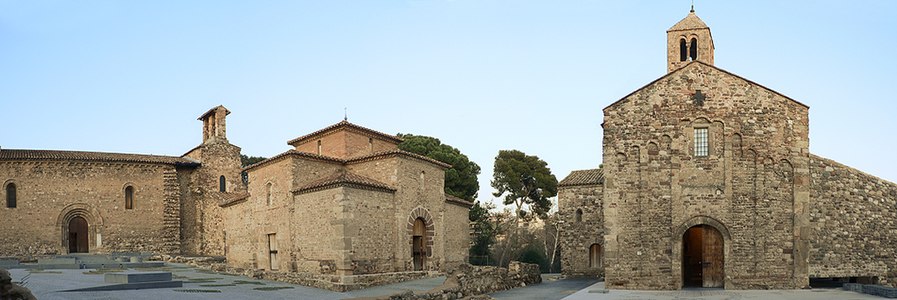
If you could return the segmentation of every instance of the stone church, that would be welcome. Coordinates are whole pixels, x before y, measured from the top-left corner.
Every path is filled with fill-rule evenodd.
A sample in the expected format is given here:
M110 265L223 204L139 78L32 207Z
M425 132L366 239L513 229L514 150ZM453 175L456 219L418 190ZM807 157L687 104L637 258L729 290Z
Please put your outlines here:
M808 105L713 65L715 46L709 28L693 11L667 31L667 74L604 107L603 163L596 169L574 171L559 183L559 209L562 220L562 271L569 276L603 275L608 289L679 289L685 287L720 287L728 289L787 288L807 288L811 279L824 278L894 285L897 278L897 185L809 152Z
M469 235L468 211L473 203L444 194L444 171L451 166L426 157L399 150L400 138L344 121L289 141L291 150L241 169L240 148L228 142L226 134L227 109L220 105L201 115L202 143L181 156L167 156L69 151L0 149L0 180L4 204L0 210L0 256L25 257L78 253L148 252L175 255L225 256L230 266L253 270L271 270L336 275L353 275L418 270L441 270L450 265L466 262Z

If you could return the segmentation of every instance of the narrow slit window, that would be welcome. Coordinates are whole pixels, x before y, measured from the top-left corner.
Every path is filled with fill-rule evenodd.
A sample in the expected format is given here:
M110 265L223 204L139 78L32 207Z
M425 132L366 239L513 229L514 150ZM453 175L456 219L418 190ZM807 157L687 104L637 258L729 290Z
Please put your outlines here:
M575 222L580 223L578 222L582 222L582 218L583 212L581 209L577 209L575 213Z
M16 208L17 206L17 189L15 184L13 183L9 183L6 188L6 193L7 207L10 208Z
M688 49L686 40L683 38L681 39L680 40L680 61L686 61L688 56Z
M698 56L698 43L695 37L691 39L690 48L690 60L696 60Z
M266 188L267 192L266 197L267 201L266 201L268 206L270 206L272 203L272 183L267 183L267 187Z
M125 209L133 209L134 188L131 186L127 186L125 189L124 193L125 199Z
M694 134L695 148L694 146L695 157L704 157L708 156L709 151L708 138L708 128L695 128Z
M322 142L323 141L319 140L317 142L317 154L320 155L322 154Z
M223 193L226 192L226 179L223 175L219 177L219 191Z

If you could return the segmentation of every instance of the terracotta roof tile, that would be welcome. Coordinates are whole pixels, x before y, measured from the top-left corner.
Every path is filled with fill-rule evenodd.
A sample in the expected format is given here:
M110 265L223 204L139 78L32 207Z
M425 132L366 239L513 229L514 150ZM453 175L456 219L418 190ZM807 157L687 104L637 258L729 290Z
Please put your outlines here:
M558 187L569 186L592 185L604 184L604 178L603 169L599 169L577 170L573 171L566 177L558 183Z
M371 129L351 123L345 120L340 122L303 136L288 141L288 144L295 146L295 144L299 143L341 128L350 128L374 135L395 143L400 143L404 141L397 136L388 134Z
M293 193L307 193L326 189L334 187L346 186L388 192L394 192L397 190L386 184L370 178L344 171L339 172L292 190Z
M97 152L77 151L47 150L12 149L2 149L0 152L0 160L64 160L87 161L116 162L151 163L168 164L182 166L200 166L199 161L184 157L153 155Z
M445 168L451 168L452 165L430 158L425 156L402 150L398 149L394 149L362 156L351 158L346 161L349 163L367 161L369 160L386 156L395 156L400 155L428 162L434 164L438 165Z
M221 207L225 207L233 205L241 202L245 202L250 197L250 193L246 192L240 192L238 193L229 193L225 194L223 198L218 205Z
M449 203L458 205L463 206L469 208L473 206L475 204L472 202L449 194L445 194L446 199L445 201Z
M688 30L693 29L698 29L709 28L692 10L686 17L681 20L671 27L668 31Z

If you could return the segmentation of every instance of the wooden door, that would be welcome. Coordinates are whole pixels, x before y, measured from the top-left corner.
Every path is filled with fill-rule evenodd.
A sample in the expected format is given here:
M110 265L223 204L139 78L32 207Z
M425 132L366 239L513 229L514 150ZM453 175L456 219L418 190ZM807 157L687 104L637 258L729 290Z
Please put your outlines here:
M416 219L414 223L412 239L412 254L413 270L419 271L424 269L425 261L427 253L426 252L426 227L422 219Z
M277 270L279 265L277 258L278 251L277 243L276 234L267 234L268 239L269 265L270 270Z
M68 237L69 253L89 253L88 224L84 218L76 216L70 220L68 230Z
M682 263L683 285L687 287L703 287L703 241L704 235L702 226L698 225L690 228L683 234L683 252Z
M711 226L703 225L703 250L702 267L703 287L709 287L713 288L724 287L724 242L720 232Z

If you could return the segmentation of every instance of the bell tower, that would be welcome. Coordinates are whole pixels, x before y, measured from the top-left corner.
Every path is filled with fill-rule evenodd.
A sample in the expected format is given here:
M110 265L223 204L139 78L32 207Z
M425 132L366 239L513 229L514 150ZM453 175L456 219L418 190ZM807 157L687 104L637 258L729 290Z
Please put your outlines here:
M669 29L667 33L668 40L667 44L668 68L668 73L682 67L692 61L697 60L712 65L714 64L714 47L710 29L695 13L693 6L688 15Z

